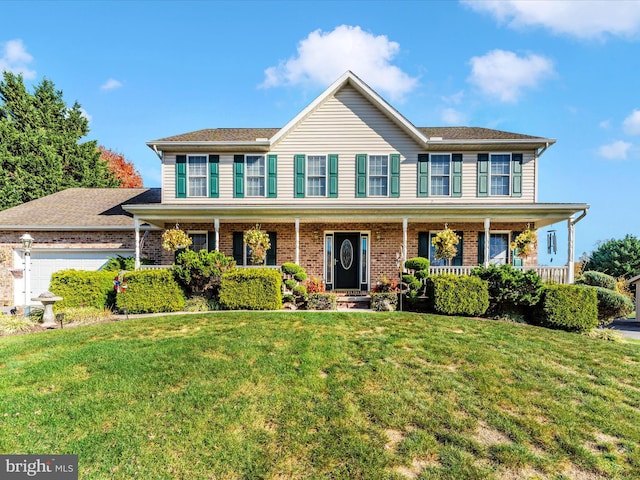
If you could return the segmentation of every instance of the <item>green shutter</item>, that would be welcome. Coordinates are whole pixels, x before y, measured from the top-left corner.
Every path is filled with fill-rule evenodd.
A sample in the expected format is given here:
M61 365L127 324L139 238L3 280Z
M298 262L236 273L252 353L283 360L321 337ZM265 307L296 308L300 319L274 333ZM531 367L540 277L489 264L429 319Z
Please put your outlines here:
M512 172L511 171L512 186L511 195L515 197L522 197L522 170L523 156L520 152L520 154L512 154L511 168Z
M477 169L477 196L488 196L489 192L489 158L488 154L484 153L478 154Z
M244 261L243 256L244 242L243 238L244 234L243 232L233 232L232 243L232 255L237 265L242 266Z
M244 198L244 155L234 155L234 198Z
M328 154L328 196L332 198L338 198L338 154Z
M484 258L485 248L485 233L483 232L478 232L478 263L479 265L483 265L485 260Z
M418 157L417 169L418 179L418 197L427 197L429 194L429 154L419 154Z
M267 157L267 187L267 197L272 198L277 198L277 155L273 154L269 154Z
M418 232L418 257L429 258L429 251L430 247L429 242L429 232Z
M463 158L462 154L452 154L451 177L451 197L462 197L462 174Z
M210 231L208 232L207 233L207 239L208 243L207 247L209 252L215 251L217 249L215 231Z
M270 248L266 254L266 265L274 266L277 265L277 232L267 232L270 242Z
M219 155L209 155L208 159L209 165L209 197L214 198L219 198Z
M306 160L304 154L299 154L294 156L295 182L295 189L294 194L296 198L301 198L305 197L305 166Z
M463 252L464 237L462 231L458 231L454 232L459 236L459 242L457 246L457 251L456 256L453 257L451 261L451 266L462 266L464 257Z
M511 255L512 265L515 266L523 266L524 264L523 259L517 256L518 252L518 249L514 249L512 250L511 251ZM511 239L512 241L516 239L518 235L519 235L523 232L518 231L514 231L512 232L511 233Z
M367 193L367 154L356 154L356 197L366 197Z
M389 197L396 198L400 196L400 154L390 154L390 192Z
M186 198L187 194L187 174L186 155L176 155L176 165L175 169L176 179L176 187L175 194L176 198Z

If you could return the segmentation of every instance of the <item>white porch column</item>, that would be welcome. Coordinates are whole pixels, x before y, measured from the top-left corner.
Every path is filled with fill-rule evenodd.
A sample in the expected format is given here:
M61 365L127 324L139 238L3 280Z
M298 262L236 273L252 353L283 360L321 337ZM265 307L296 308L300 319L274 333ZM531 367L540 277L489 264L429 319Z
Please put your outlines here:
M402 253L402 259L403 265L406 260L407 258L407 240L408 222L408 218L403 218L403 232Z
M219 218L215 218L214 221L214 225L215 245L215 250L219 252L219 231L220 225Z
M574 217L573 215L567 220L568 234L568 254L567 267L568 269L566 282L569 284L573 284L575 279L574 267L575 249L575 228Z
M138 217L134 215L134 220L135 242L135 262L134 266L135 270L140 270L140 223Z
M299 218L295 218L295 262L298 266L299 264L299 231L300 223Z
M487 267L489 266L490 254L490 229L491 223L490 218L485 218L484 225L485 234L484 255L484 266Z

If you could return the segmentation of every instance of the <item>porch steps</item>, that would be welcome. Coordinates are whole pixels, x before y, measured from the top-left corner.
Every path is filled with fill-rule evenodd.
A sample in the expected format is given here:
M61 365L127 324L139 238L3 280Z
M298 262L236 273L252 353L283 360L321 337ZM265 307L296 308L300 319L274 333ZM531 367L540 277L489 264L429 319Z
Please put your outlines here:
M359 292L358 293L350 292L337 292L337 310L364 309L370 309L370 297L368 294Z

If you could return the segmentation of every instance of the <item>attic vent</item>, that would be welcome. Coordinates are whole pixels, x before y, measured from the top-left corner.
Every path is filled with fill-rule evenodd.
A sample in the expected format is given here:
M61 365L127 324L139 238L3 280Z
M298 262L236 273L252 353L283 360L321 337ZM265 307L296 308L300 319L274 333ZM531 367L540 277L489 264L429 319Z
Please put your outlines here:
M443 139L443 137L430 137L429 140L432 141L442 141Z
M268 141L268 138L256 138L256 141Z

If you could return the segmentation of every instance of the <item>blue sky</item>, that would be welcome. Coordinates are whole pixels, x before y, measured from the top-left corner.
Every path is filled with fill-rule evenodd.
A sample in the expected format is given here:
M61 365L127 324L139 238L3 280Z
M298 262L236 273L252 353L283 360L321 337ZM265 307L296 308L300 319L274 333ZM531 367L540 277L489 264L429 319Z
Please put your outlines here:
M0 69L22 73L30 86L45 77L51 79L69 104L79 101L90 120L90 138L125 155L140 170L146 186L160 185L160 162L145 141L204 128L227 127L282 127L347 69L351 69L417 126L465 125L492 128L558 139L540 159L539 201L590 203L589 215L577 225L576 256L594 250L596 242L629 234L640 236L640 212L637 192L640 183L640 1L477 1L471 2L437 1L136 1L4 1L2 5L3 28L0 32ZM560 249L553 260L542 254L541 263L561 264L566 260L566 224L556 227Z

